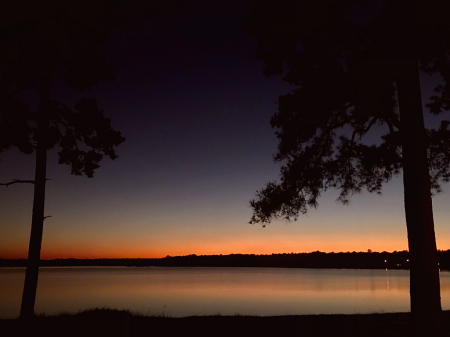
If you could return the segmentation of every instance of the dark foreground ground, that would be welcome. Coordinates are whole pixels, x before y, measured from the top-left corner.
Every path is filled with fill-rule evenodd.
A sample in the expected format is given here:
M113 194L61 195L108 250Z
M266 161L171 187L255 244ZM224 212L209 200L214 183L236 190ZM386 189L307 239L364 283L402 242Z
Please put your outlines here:
M96 336L178 336L182 337L199 336L274 336L360 336L364 337L379 336L441 336L450 337L450 311L445 311L442 318L443 326L441 333L417 334L413 326L408 313L377 314L337 315L275 316L271 317L239 316L198 316L179 318L142 316L123 311L104 309L96 309L71 315L62 314L58 316L40 316L27 323L17 320L0 320L0 336L81 336L85 337Z

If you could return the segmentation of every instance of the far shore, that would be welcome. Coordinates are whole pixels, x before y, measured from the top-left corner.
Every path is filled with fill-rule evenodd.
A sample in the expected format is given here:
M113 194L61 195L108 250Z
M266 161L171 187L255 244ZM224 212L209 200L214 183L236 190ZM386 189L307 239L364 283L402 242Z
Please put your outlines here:
M410 313L357 314L349 315L301 315L260 317L262 316L195 316L179 318L160 316L144 316L127 311L107 309L93 309L74 314L62 314L55 316L37 316L25 324L18 319L0 319L0 335L5 336L106 336L197 336L225 336L229 337L242 336L303 336L307 337L330 336L362 337L371 336L416 336L416 331ZM442 315L442 327L440 332L432 335L437 337L450 336L450 311L444 311Z
M309 253L257 254L202 255L193 254L182 256L167 256L163 258L119 258L76 259L72 258L47 260L40 260L40 266L117 266L140 267L152 266L177 267L249 267L292 268L322 268L345 269L402 269L409 270L409 251L379 252L369 252L350 252L328 253L318 251ZM439 269L444 270L450 270L450 250L438 252ZM0 267L26 267L27 259L0 259Z

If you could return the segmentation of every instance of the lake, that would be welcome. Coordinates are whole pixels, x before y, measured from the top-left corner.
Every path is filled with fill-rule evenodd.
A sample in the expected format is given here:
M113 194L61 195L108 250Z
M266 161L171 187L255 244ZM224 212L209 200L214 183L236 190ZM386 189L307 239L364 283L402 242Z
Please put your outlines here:
M177 317L196 315L284 315L341 313L346 314L365 313L400 312L409 311L409 271L401 270L298 269L276 268L238 268L176 267L41 267L35 309L35 313L55 314L66 312L74 313L83 310L97 307L104 308L128 309L136 313ZM0 268L0 318L15 318L19 315L25 268ZM441 270L441 298L443 310L450 310L450 272Z

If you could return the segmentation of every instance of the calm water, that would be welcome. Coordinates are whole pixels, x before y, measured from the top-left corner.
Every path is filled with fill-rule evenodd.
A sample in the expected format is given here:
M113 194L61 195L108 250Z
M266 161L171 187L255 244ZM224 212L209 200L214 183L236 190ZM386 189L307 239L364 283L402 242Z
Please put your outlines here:
M107 307L130 310L145 314L177 316L224 314L267 315L340 313L363 313L409 311L409 272L400 270L358 270L312 269L256 268L188 268L152 267L138 268L116 267L111 268L91 267L63 267L51 268L41 268L35 309L36 313L55 314L63 312L73 312L96 307ZM18 318L25 270L21 268L0 268L0 318ZM450 272L441 272L441 293L443 309L450 310Z

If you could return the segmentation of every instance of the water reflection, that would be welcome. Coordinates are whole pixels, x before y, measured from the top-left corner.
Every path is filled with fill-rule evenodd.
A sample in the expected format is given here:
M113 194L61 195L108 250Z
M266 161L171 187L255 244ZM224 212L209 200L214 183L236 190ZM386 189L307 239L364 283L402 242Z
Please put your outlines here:
M124 267L110 268L59 268L41 268L36 304L36 313L56 314L62 312L72 312L95 307L110 307L130 310L146 314L164 314L172 316L179 316L221 314L270 315L300 314L392 312L409 310L409 272L400 270L358 270L259 268L173 268L163 267L129 268ZM0 318L17 317L19 313L24 274L24 268L0 268ZM441 293L443 309L450 309L450 272L441 272Z
M389 290L390 289L389 284L389 280L388 269L386 269L386 280L387 290Z

